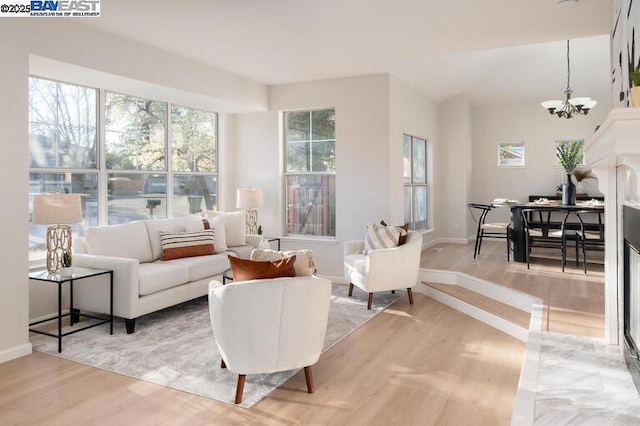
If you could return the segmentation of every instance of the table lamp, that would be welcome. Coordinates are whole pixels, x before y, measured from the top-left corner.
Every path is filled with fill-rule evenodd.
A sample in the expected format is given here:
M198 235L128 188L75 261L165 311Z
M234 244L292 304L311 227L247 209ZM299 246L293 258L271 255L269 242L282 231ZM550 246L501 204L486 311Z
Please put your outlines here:
M46 233L47 255L47 269L51 274L55 273L60 269L64 253L71 253L72 235L69 223L76 223L82 221L81 200L81 194L40 194L34 196L32 222L34 224L49 224L54 226L49 226Z
M258 217L256 209L263 206L263 192L261 188L255 188L250 187L246 188L241 188L237 190L237 208L247 209L245 218L247 235L248 234L256 235L258 231Z

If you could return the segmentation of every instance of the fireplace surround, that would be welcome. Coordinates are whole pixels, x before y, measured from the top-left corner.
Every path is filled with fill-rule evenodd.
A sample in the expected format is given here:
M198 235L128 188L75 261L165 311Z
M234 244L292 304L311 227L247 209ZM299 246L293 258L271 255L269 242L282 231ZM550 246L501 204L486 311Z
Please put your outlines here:
M600 191L604 193L605 199L605 338L611 345L621 345L628 366L637 388L640 390L640 281L640 199L637 182L640 177L640 108L617 108L611 110L605 121L586 144L585 149L586 162L597 176Z

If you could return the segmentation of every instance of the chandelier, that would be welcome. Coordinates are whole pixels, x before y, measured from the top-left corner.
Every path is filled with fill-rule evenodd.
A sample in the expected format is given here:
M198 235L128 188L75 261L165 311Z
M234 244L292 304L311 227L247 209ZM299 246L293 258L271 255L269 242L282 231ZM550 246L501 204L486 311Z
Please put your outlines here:
M581 114L586 115L598 102L588 97L579 97L571 98L572 90L570 84L570 69L569 40L567 40L567 87L565 91L566 99L565 101L553 100L541 102L542 107L548 110L551 115L556 114L558 117L571 118L576 114Z

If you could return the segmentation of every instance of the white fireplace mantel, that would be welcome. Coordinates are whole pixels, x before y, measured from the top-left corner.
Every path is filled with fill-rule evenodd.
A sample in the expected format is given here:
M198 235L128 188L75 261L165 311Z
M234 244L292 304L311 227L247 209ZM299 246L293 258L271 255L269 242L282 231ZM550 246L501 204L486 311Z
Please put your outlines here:
M593 136L585 145L585 155L586 163L598 177L600 191L604 193L605 199L605 338L610 344L619 344L622 334L623 278L622 207L624 203L640 209L640 196L636 182L640 176L640 108L622 108L611 110L606 119Z

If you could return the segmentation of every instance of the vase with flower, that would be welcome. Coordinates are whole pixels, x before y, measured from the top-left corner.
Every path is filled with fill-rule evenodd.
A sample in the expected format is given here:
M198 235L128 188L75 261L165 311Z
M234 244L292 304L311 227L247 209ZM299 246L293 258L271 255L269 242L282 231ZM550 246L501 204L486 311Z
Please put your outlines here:
M573 181L572 177L574 172L583 160L583 145L582 141L573 140L557 144L556 149L556 156L560 165L564 168L566 175L566 180L562 186L562 205L575 205L576 201L576 185Z

